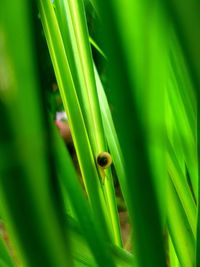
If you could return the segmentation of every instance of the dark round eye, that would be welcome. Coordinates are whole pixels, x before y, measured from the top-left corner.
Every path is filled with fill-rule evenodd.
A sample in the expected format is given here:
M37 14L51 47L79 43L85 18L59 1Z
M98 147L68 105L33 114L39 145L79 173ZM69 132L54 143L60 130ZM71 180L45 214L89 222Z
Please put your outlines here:
M102 168L107 168L112 164L112 160L111 155L107 152L102 152L98 155L97 160L97 164Z
M97 160L98 163L101 167L105 167L103 166L107 165L108 161L107 157L102 156L104 157L98 157Z

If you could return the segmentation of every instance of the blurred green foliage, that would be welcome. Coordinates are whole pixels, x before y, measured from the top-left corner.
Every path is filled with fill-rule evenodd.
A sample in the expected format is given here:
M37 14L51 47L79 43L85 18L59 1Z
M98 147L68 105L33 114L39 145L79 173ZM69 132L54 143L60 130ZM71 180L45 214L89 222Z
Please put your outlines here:
M150 1L54 0L35 0L3 1L0 12L0 209L1 219L5 225L2 229L9 237L12 247L1 233L0 242L0 266L7 267L16 266L29 267L100 266L104 267L125 266L157 267L199 266L199 158L199 121L200 55L199 51L200 31L200 5L198 0L174 1ZM79 176L67 148L54 125L56 113L62 110L66 111L80 170ZM121 242L124 229L120 226L120 217L117 205L123 198L130 229L126 243ZM96 162L99 154L104 151L110 152L113 163L111 168L103 169ZM130 252L125 249L131 244ZM113 176L117 180L114 187Z

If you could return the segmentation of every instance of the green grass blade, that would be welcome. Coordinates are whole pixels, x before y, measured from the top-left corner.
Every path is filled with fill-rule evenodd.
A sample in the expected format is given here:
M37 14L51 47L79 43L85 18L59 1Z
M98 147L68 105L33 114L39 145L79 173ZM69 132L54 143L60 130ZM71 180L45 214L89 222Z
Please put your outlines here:
M179 197L181 202L183 206L191 228L194 236L195 236L196 230L196 217L197 211L196 206L189 187L182 171L179 164L174 152L169 143L168 147L167 160L168 170L170 177Z
M144 7L146 2L120 1L118 6L113 3L98 1L99 8L106 35L104 41L107 45L106 53L109 61L110 80L112 95L112 102L115 108L115 112L113 115L124 159L129 194L128 194L130 206L130 214L134 227L134 246L139 264L139 266L166 266L162 237L160 215L155 190L154 180L148 157L148 149L146 144L145 131L143 123L141 119L141 109L139 112L137 100L133 92L136 84L133 84L133 81L140 78L145 71L140 69L140 62L137 70L130 67L128 57L132 56L130 49L127 56L126 49L131 46L133 51L140 57L145 55L145 51L137 50L134 42L128 44L129 37L132 38L132 31L143 33L143 24L137 24L137 17L145 18L146 12L142 13ZM122 16L125 20L127 13L127 11L131 20L125 25L132 25L125 31L119 31ZM146 40L136 40L142 46ZM139 8L141 12L137 12ZM142 89L139 86L138 90ZM138 202L141 205L137 206Z
M88 246L86 241L85 240L84 235L80 229L82 228L71 218L69 216L67 219L67 223L70 233L72 248L72 252L77 262L79 263L81 262L87 266L96 266L96 264L92 251ZM128 252L118 247L114 246L112 246L110 254L113 258L116 265L117 266L121 266L126 267L136 266L136 264L132 255ZM106 265L105 261L104 263L104 267Z
M72 66L72 73L73 81L79 80L76 83L76 89L88 134L95 159L96 159L100 152L107 151L102 124L97 95L95 82L94 78L92 58L90 48L85 16L83 6L80 1L78 4L76 1L62 3L62 1L56 1L58 23L60 20L60 27L64 42L66 55L69 59L69 65ZM106 176L105 182L102 185L103 192L105 196L105 201L106 201L108 217L111 218L110 228L112 229L114 242L120 246L122 245L118 220L113 186L111 174L108 170L105 177L101 177L103 181ZM70 45L68 44L67 40L71 41ZM103 173L99 170L100 175Z
M85 84L81 91L82 102L83 104L82 108L87 129L89 138L90 138L92 150L96 159L100 152L107 151L107 149L100 111L99 103L97 93L95 80L93 66L93 62L91 53L91 49L89 43L89 36L86 24L86 20L82 1L76 1L68 1L74 31L76 38L76 42L79 54L79 58L82 68ZM106 171L105 177L105 181L102 186L108 208L108 214L111 219L111 223L113 230L114 240L115 244L122 246L122 244L117 214L117 210L115 201L114 190L112 180L111 172ZM101 170L99 170L101 175ZM104 180L104 177L101 178Z
M200 112L199 105L200 91L199 93L200 81L200 63L199 65L200 57L199 51L200 31L200 19L199 15L200 11L200 6L199 1L194 0L190 1L185 1L184 5L181 4L181 1L178 0L174 1L167 1L163 2L168 7L168 13L172 20L180 42L183 51L184 57L188 66L189 71L192 81L198 102L197 105L197 138L198 160L198 184L199 182L199 161L200 149L199 142L200 136L199 126L200 124L199 117ZM198 266L200 263L199 250L200 252L199 238L200 234L199 219L199 208L198 211L198 216L197 237L196 259L197 259L196 265ZM199 195L199 185L198 188L198 197ZM198 201L199 203L199 196Z
M173 244L169 235L169 262L171 263L169 263L171 267L180 267L180 265L178 259L176 255L176 252L175 252Z
M107 58L103 51L102 50L94 40L91 36L89 36L89 40L91 45L105 58L103 59L107 59Z
M39 87L35 67L35 51L33 45L32 23L31 19L32 15L29 1L8 1L3 4L0 13L0 32L1 44L0 49L1 61L0 65L1 73L5 69L5 76L1 76L0 89L0 121L4 126L0 132L0 143L1 147L0 162L0 186L3 218L5 218L6 223L11 239L15 240L17 252L21 263L25 266L56 266L60 267L68 265L73 266L68 252L69 248L67 239L63 234L65 230L60 220L60 216L61 208L56 209L55 201L57 194L53 185L52 177L48 169L48 153L46 136L43 126L43 113L41 109L41 104L39 100ZM18 35L16 35L16 27L18 31Z
M100 78L96 69L96 67L94 67L95 69L95 73L97 88L100 105L102 116L104 128L104 130L106 133L106 137L109 149L111 153L113 161L120 184L123 194L124 197L126 202L128 202L127 188L126 175L124 167L124 162L117 135L113 121L110 109Z
M95 160L93 156L83 118L78 99L75 89L71 72L65 52L61 36L56 19L53 8L52 4L47 0L43 1L39 1L39 8L43 26L47 41L57 80L66 112L68 116L71 131L79 162L83 178L86 188L92 209L100 224L106 232L106 227L103 215L104 210L106 214L105 202L102 193L100 179L98 174L96 168ZM87 155L87 160L85 160L85 155Z
M197 165L196 142L196 124L195 119L196 110L195 112L196 103L191 97L191 91L194 89L186 85L189 83L187 70L182 70L176 63L176 66L173 66L173 70L170 69L168 85L168 95L169 101L168 105L170 105L172 116L170 119L174 125L171 127L173 128L171 137L173 141L173 145L177 154L177 158L182 159L182 166L184 169L186 164L191 179L192 189L194 193L195 199L197 199L198 191ZM180 150L181 148L179 155L178 143L180 143ZM181 67L181 60L179 60L179 64ZM192 106L193 110L189 109L190 106ZM190 105L185 104L189 101ZM182 156L180 155L182 150ZM178 52L177 50L174 51ZM185 94L185 96L182 95Z
M168 190L168 222L169 232L179 261L181 266L194 266L195 258L195 241L194 236L190 227L188 223L187 218L177 194L173 185L171 181L169 181Z
M112 259L109 255L109 251L110 251L104 231L101 227L98 227L98 224L94 222L94 218L91 212L90 213L88 202L84 196L79 182L74 168L73 167L71 160L62 142L59 138L55 136L55 158L57 162L57 169L59 174L60 180L64 187L70 199L77 217L83 230L83 232L93 254L97 261L100 266L115 266ZM93 240L95 236L96 241Z
M92 143L92 147L94 151L95 156L97 157L99 153L106 150L105 144L102 127L102 122L100 113L99 104L96 91L96 85L94 76L92 56L91 55L91 49L89 43L89 37L86 25L86 20L84 12L83 5L82 1L73 1L69 0L68 2L70 11L74 30L76 38L77 45L80 56L80 58L83 74L85 81L85 85L87 89L82 95L85 104L88 111L90 110L90 120L86 115L84 116L86 121L87 129L93 128L93 133L89 129L88 132L89 136ZM90 127L90 121L92 121L92 125Z

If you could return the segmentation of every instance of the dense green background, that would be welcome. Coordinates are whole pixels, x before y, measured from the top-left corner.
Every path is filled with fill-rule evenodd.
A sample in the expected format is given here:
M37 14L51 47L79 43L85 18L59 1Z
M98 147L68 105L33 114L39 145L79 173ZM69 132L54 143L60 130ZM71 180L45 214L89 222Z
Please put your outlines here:
M200 4L198 0L173 1L145 0L110 1L94 0L89 1L75 0L40 0L36 1L16 0L3 2L0 11L0 189L0 209L1 219L9 236L9 242L2 238L0 244L0 266L6 267L15 266L31 267L98 266L106 267L123 266L154 267L170 266L174 267L183 266L188 267L199 266L199 219L198 215L199 191L198 175L199 135L199 127L200 49ZM69 153L54 124L55 112L63 107L66 111L85 189L83 190ZM127 244L123 244L122 239L114 184L113 179L118 179L131 227L128 243L133 247L131 251L126 250ZM109 151L113 161L112 168L102 169L97 165L96 158L102 151ZM53 92L52 87L55 82L59 88L59 93ZM56 102L61 95L62 105Z

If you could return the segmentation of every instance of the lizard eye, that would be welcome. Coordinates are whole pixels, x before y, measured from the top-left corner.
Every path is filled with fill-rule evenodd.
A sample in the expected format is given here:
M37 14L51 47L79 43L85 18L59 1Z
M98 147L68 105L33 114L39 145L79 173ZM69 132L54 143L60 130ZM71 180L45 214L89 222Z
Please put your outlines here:
M109 167L112 163L112 159L111 155L107 152L101 152L97 157L97 163L99 166L100 167L104 169Z

